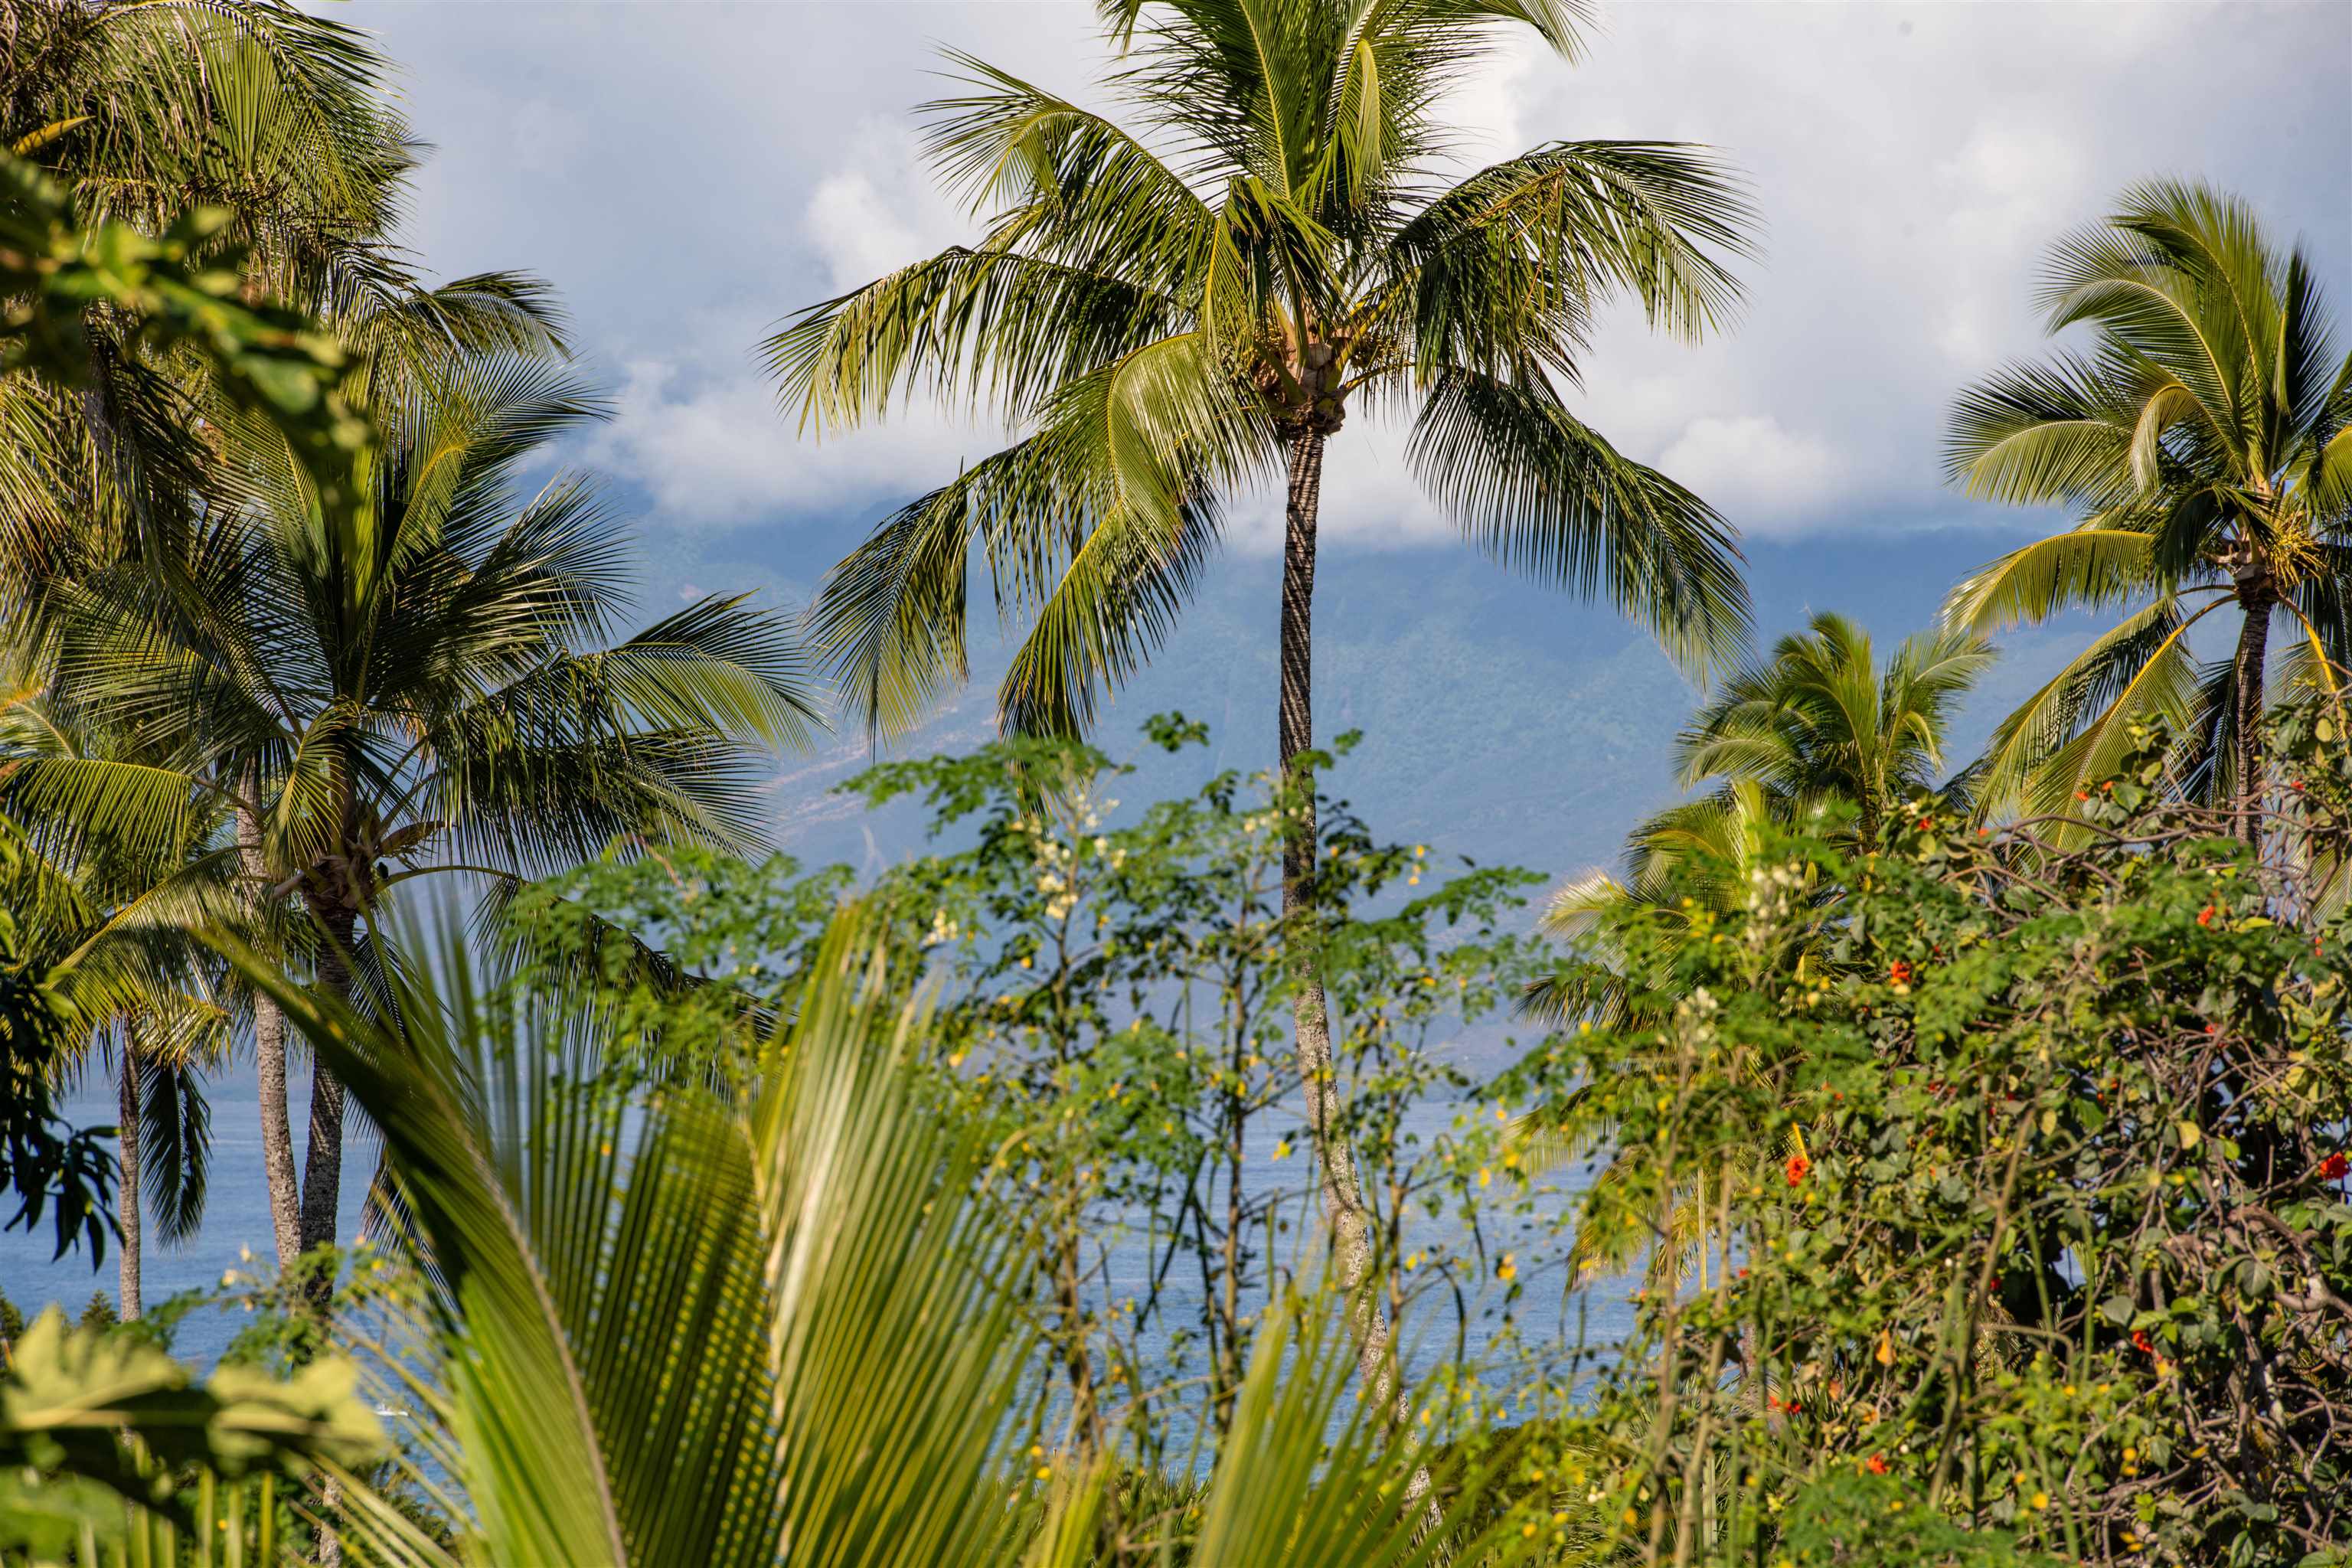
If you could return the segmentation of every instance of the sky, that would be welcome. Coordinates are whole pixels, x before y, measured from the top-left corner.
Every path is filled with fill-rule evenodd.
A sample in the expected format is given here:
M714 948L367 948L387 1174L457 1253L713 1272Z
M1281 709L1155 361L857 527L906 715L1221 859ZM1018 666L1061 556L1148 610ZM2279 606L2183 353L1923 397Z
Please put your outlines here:
M2339 300L2352 298L2352 5L2169 3L1720 4L1605 3L1579 66L1520 40L1447 109L1466 169L1551 139L1665 138L1711 143L1745 170L1766 223L1743 321L1722 340L1694 347L1651 337L1635 313L1612 316L1587 360L1580 413L1621 447L1689 483L1758 541L1977 522L1939 480L1938 432L1954 390L2039 342L2029 294L2038 255L2133 181L2161 173L2207 177L2246 195L2282 232L2302 236ZM363 0L344 8L406 67L404 99L419 133L438 149L419 180L409 243L443 273L515 265L549 277L573 309L584 349L620 411L584 455L637 492L653 527L711 542L811 542L804 588L841 530L992 446L999 434L919 410L882 428L811 445L778 416L751 349L782 316L973 232L921 167L916 105L941 89L942 48L962 49L1086 103L1107 58L1087 4L856 0L688 5ZM1410 548L1444 542L1448 527L1404 479L1397 431L1360 421L1333 455L1324 536L1345 547ZM1270 549L1277 509L1265 497L1240 509L1238 548Z

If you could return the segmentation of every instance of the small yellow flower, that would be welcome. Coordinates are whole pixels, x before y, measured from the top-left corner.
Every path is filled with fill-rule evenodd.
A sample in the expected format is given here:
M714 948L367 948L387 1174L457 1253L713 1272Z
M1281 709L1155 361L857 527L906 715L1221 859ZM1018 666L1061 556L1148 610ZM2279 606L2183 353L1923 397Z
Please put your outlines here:
M1479 1187L1483 1189L1490 1185L1492 1178L1491 1168L1482 1167L1478 1173L1477 1183Z
M2044 1510L2048 1509L2050 1500L2046 1492L2036 1491L2030 1500L2031 1506L2037 1510Z

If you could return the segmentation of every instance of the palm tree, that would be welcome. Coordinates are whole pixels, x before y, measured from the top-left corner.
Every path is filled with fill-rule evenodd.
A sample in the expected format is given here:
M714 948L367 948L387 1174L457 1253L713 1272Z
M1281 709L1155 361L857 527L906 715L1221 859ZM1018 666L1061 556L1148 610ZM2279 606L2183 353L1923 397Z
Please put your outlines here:
M222 964L194 931L203 924L238 924L236 853L225 839L218 804L198 795L180 819L178 836L159 844L119 840L102 822L93 833L59 821L26 826L0 815L16 852L0 863L0 889L18 916L17 932L79 1032L79 1048L58 1051L50 1070L70 1078L102 1061L117 1087L120 1317L126 1321L142 1316L145 1213L152 1208L161 1242L173 1246L194 1236L205 1209L209 1156L209 1113L199 1068L224 1055L230 1024ZM19 680L0 705L0 814L14 806L16 775L26 760L113 759L43 696L37 683Z
M413 384L449 351L562 353L562 321L542 283L497 271L426 288L389 238L416 162L416 145L385 92L387 65L362 33L278 0L153 0L97 7L68 0L9 0L10 72L0 87L0 138L65 186L82 222L118 220L157 233L199 208L223 218L198 254L237 271L248 301L267 296L328 321L377 384ZM209 447L195 434L236 401L215 364L142 344L135 313L92 308L84 320L85 362L70 384L42 375L0 378L0 608L16 637L38 637L49 588L176 543L219 489ZM291 1265L299 1249L292 1135L286 1105L284 1020L263 996L252 1020L264 1149L281 1264ZM257 847L258 825L239 820L240 840ZM263 882L261 863L248 855L248 875Z
M803 312L765 344L785 401L813 428L856 426L918 390L985 403L1033 433L887 517L828 580L811 613L814 639L873 728L898 728L964 663L968 556L977 539L1003 607L1032 621L999 693L1003 723L1021 732L1075 732L1159 645L1219 539L1226 500L1247 485L1278 479L1285 489L1277 747L1288 791L1284 910L1295 934L1312 921L1317 833L1311 805L1311 608L1326 445L1364 404L1412 409L1412 463L1471 539L1505 563L1613 602L1701 672L1744 640L1748 605L1730 529L1696 495L1616 451L1562 400L1601 303L1630 294L1661 327L1693 337L1721 321L1738 292L1718 253L1741 253L1749 210L1723 168L1701 148L1654 142L1550 142L1446 184L1444 100L1514 23L1572 59L1584 11L1563 0L1099 0L1106 24L1132 61L1103 85L1133 113L1130 128L968 57L954 57L969 92L931 104L930 157L942 180L989 213L985 235ZM1325 1003L1307 942L1293 940L1295 1026L1327 1214L1353 1282L1369 1268L1370 1241L1339 1119ZM1368 1370L1380 1356L1377 1327L1364 1340Z
M1843 616L1825 612L1727 679L1676 740L1677 784L1688 790L1714 782L1711 793L1657 812L1630 834L1622 879L1600 871L1569 883L1549 903L1540 925L1580 953L1578 966L1530 987L1522 1008L1559 1026L1586 1016L1608 1027L1648 1027L1659 1021L1659 992L1691 927L1735 909L1765 866L1770 835L1842 805L1854 814L1840 834L1857 847L1874 845L1890 811L1933 795L1948 809L1967 809L1969 773L1940 784L1946 739L1956 705L1996 656L1982 635L1950 628L1907 637L1881 666L1868 635ZM1654 1278L1673 1280L1690 1256L1703 1257L1710 1180L1705 1173L1677 1185L1675 1201L1654 1231L1610 1198L1627 1175L1622 1157L1599 1177L1591 1222L1580 1229L1571 1254L1584 1273L1625 1267L1646 1247ZM1523 1119L1516 1130L1525 1163L1540 1169L1582 1159L1612 1141L1613 1126L1595 1110L1612 1086L1596 1083L1568 1096L1538 1120ZM1824 973L1823 940L1838 889L1808 884L1792 890L1820 909L1777 959L1799 980ZM1759 1147L1740 1158L1760 1164L1771 1152Z
M2211 800L2252 799L2260 791L2265 671L2273 620L2291 627L2298 655L2322 672L2352 654L2352 355L2334 356L2324 301L2304 250L2280 251L2245 202L2201 184L2160 180L2130 188L2104 224L2063 238L2052 252L2039 301L2052 333L2085 322L2096 332L2088 353L2061 351L2041 363L2011 367L1964 393L1953 413L1947 470L1971 495L2017 504L2064 504L2081 514L2077 525L2005 555L1958 586L1944 609L1948 625L1981 629L2048 617L2067 608L2137 605L2000 725L1986 762L1986 802L2053 812L2113 773L2136 722L2164 715L2191 736L2188 758ZM2238 615L2233 655L2200 668L2189 652L2189 631L2209 616ZM2258 819L2250 810L2241 819L2251 840Z
M194 791L237 815L241 852L278 896L297 896L318 932L317 984L339 1000L362 984L382 998L390 963L374 930L386 894L410 878L457 870L503 885L591 857L617 837L751 851L763 839L747 743L799 744L813 717L793 649L772 616L710 596L609 647L583 650L614 619L624 540L583 477L562 474L524 500L514 479L545 445L578 430L600 406L545 362L497 356L460 359L399 405L375 408L382 447L363 466L361 509L322 514L306 472L265 421L230 428L243 504L219 513L185 555L121 567L61 592L57 680L91 718L135 739L143 763L32 759L20 765L16 796L29 814L63 823L108 823L154 842L174 835ZM298 1253L333 1240L341 1179L343 1093L331 1071L314 1074Z
M1597 871L1569 884L1550 901L1542 925L1553 934L1595 952L1601 965L1580 977L1541 984L1529 994L1528 1010L1563 1023L1587 1012L1615 1024L1629 1016L1625 975L1635 964L1624 944L1637 931L1654 937L1686 921L1685 907L1718 913L1742 894L1769 825L1790 826L1833 805L1854 812L1844 834L1858 846L1874 842L1889 810L1928 795L1965 808L1974 784L1974 769L1941 784L1945 742L1957 704L1996 657L1981 634L1948 629L1907 637L1881 667L1869 635L1842 615L1823 613L1777 643L1769 657L1731 675L1676 739L1676 784L1686 791L1714 782L1718 788L1652 816L1630 834L1622 879Z
M10 73L0 88L0 142L59 183L85 225L121 222L157 234L196 208L216 215L199 254L225 258L241 273L247 301L268 298L327 320L361 354L398 373L451 342L542 351L561 340L543 284L520 274L487 273L428 289L391 241L418 147L385 92L386 64L362 33L280 0L158 0L96 7L71 0L10 0ZM8 500L0 510L0 552L18 574L11 595L137 545L134 533L178 521L204 486L205 449L196 434L207 390L179 358L142 353L128 338L136 320L93 308L87 322L88 373L70 394L40 379L11 381L0 404Z

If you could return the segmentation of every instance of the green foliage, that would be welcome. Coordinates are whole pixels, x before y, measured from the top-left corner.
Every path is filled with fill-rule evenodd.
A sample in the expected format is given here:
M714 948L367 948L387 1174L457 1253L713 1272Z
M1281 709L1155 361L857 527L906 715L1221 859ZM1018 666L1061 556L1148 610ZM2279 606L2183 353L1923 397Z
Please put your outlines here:
M1649 936L1671 942L1684 905L1719 910L1744 888L1767 825L1816 821L1822 812L1851 814L1851 829L1866 840L1907 797L1933 791L1963 806L1969 796L1969 773L1938 785L1952 710L1996 657L1983 636L1958 629L1914 636L1880 665L1868 635L1843 616L1822 612L1803 633L1783 637L1768 656L1738 670L1701 708L1676 740L1677 784L1715 789L1648 817L1629 835L1622 878L1594 872L1562 888L1544 914L1544 929L1576 944L1591 962L1538 983L1523 1004L1529 1012L1552 1023L1620 1018L1629 1002L1624 977L1632 953Z
M1020 1417L1038 1439L1119 1455L1122 1467L1181 1466L1232 1419L1247 1351L1306 1237L1296 1228L1315 1168L1296 1107L1297 1068L1284 1047L1292 984L1280 908L1284 794L1270 777L1217 773L1190 795L1120 809L1135 770L1074 742L1010 740L960 755L882 764L842 787L873 805L916 798L930 809L935 850L879 875L862 905L902 956L893 984L933 999L919 1072L935 1112L982 1131L990 1199L1021 1219L1036 1263L1016 1294L1037 1357ZM1530 874L1507 868L1440 868L1423 847L1380 842L1340 802L1318 802L1325 872L1318 926L1291 935L1318 944L1347 1097L1340 1132L1353 1142L1376 1230L1377 1285L1394 1311L1425 1301L1462 1329L1499 1298L1507 1313L1539 1262L1507 1237L1532 1196L1516 1179L1492 1191L1500 1125L1465 1125L1478 1081L1442 1047L1458 1031L1506 1008L1539 953L1512 925ZM788 861L755 869L702 856L594 866L526 891L508 911L530 1005L559 985L562 1027L593 1034L603 1083L695 1081L740 1094L760 1072L761 1040L798 1008L797 992L846 873L839 868L793 880ZM1202 727L1169 715L1146 725L1157 745L1179 752L1204 740Z
M907 1000L922 961L885 938L932 881L889 882L799 949L808 901L677 865L666 892L655 865L599 868L534 907L534 953L613 952L614 921L562 918L573 898L620 896L735 981L663 993L635 963L575 968L609 999L557 1012L471 991L460 951L404 975L398 1034L289 986L247 959L383 1131L407 1225L396 1250L369 1266L338 1332L393 1352L404 1403L424 1406L414 1479L443 1474L462 1554L494 1561L772 1562L781 1542L821 1539L843 1564L1241 1561L1284 1542L1301 1562L1430 1563L1454 1542L1482 1563L1520 1561L1531 1538L1486 1500L1484 1460L1432 1461L1373 1405L1343 1409L1355 1373L1352 1336L1329 1301L1289 1297L1253 1318L1246 1362L1205 1490L1158 1494L1121 1480L1108 1453L1083 1443L1034 1444L1017 1413L1038 1347L1026 1280L1046 1272L1033 1206L1001 1174L1004 1107L961 1104L936 1063L966 1036L948 1004ZM439 1561L374 1490L347 1484L338 1525L347 1549L375 1552L397 1533L414 1562ZM788 1005L749 1013L712 1012L708 997L788 973L799 988ZM727 1074L647 1072L661 1049L681 1041L694 1061L711 1043L749 1051ZM931 782L1002 804L1004 757L936 769ZM1029 1108L1033 1135L1064 1121L1059 1100ZM1437 1489L1427 1503L1407 1500L1424 1470ZM952 864L970 873L991 863L986 847Z
M384 1451L384 1433L355 1391L358 1370L346 1359L329 1355L291 1376L226 1363L203 1382L142 1334L91 1321L102 1295L75 1331L53 1307L15 1341L0 1381L0 1552L24 1550L34 1563L65 1561L78 1544L81 1561L95 1563L99 1546L138 1561L174 1563L186 1542L225 1545L234 1562L248 1550L268 1563L302 1528L281 1507L280 1481L302 1485L371 1462Z
M1319 800L1318 925L1286 930L1280 909L1286 796L1271 776L1219 773L1192 794L1122 815L1114 792L1133 771L1080 745L1016 739L953 756L883 765L844 786L874 804L919 795L932 808L934 837L971 837L971 847L925 856L880 878L872 898L910 944L927 950L941 994L932 1027L959 1111L995 1129L1005 1194L1045 1232L1036 1310L1068 1404L1056 1412L1091 1447L1112 1423L1146 1459L1190 1441L1197 1397L1166 1386L1177 1373L1203 1378L1214 1423L1229 1420L1242 1363L1303 1192L1258 1170L1311 1177L1313 1153L1295 1111L1298 1070L1285 1046L1293 981L1284 942L1313 944L1328 1002L1344 1104L1335 1131L1352 1147L1367 1193L1382 1288L1401 1306L1414 1214L1472 1209L1490 1132L1429 1131L1426 1109L1474 1100L1477 1082L1435 1046L1507 1005L1538 956L1534 943L1511 929L1529 872L1468 866L1441 877L1423 847L1382 843L1340 802ZM1415 1291L1465 1283L1473 1296L1496 1264L1481 1248L1425 1245ZM1202 742L1203 731L1171 715L1146 726L1171 752ZM1112 1263L1120 1248L1157 1259L1150 1270Z
M0 1190L16 1202L5 1228L32 1227L51 1213L58 1257L77 1244L88 1245L94 1263L103 1256L114 1174L107 1129L72 1129L55 1110L52 1075L58 1062L80 1039L82 1023L58 983L54 951L19 923L18 911L0 907ZM13 834L0 832L0 879L13 880L26 854Z
M1580 1037L1527 1066L1529 1085L1593 1077L1615 1121L1629 1208L1661 1215L1671 1195L1701 1178L1718 1255L1713 1288L1643 1298L1642 1328L1584 1422L1633 1545L1744 1561L1750 1543L1801 1538L1788 1510L1831 1477L1886 1475L1893 1500L2065 1560L2291 1563L2346 1533L2346 1451L2330 1435L2352 1402L2352 1212L2343 1187L2352 1079L2344 1047L2348 972L2339 919L2306 916L2314 889L2296 864L2254 867L2220 815L2182 805L2158 733L2081 805L2088 847L2065 850L2040 821L1993 837L1930 808L1891 825L1866 856L1822 840L1777 836L1736 906L1704 917L1653 983L1666 989L1649 1025ZM1822 974L1798 975L1771 959L1786 931L1819 919L1797 890L1815 876L1847 887ZM1819 1561L1875 1561L1827 1523L1809 1536ZM2346 763L2304 740L2296 764L2341 786Z
M187 212L152 238L121 221L79 227L58 187L32 167L0 151L0 374L26 370L72 388L89 383L92 373L87 322L93 307L105 307L129 321L131 352L183 344L197 353L230 406L266 416L323 492L341 482L346 503L352 458L369 439L369 426L341 394L347 356L335 338L296 311L249 304L240 297L242 255L210 243L230 221L223 209L201 207Z

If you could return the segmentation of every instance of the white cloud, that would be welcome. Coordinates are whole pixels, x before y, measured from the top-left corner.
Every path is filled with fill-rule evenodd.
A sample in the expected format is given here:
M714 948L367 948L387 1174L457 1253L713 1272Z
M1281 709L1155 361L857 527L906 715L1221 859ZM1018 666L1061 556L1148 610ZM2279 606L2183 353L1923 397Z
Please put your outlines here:
M1738 330L1698 347L1661 341L1626 310L1610 315L1586 360L1578 411L1630 455L1665 465L1754 528L1782 532L1953 510L1936 459L1946 408L1965 382L2042 343L2031 310L2032 270L2044 246L2132 181L2162 172L2206 176L2244 191L2284 231L2305 228L2339 307L2352 296L2352 213L2325 196L2352 183L2352 109L2331 66L2352 46L2352 7L2243 4L1840 5L1618 0L1575 68L1521 39L1443 110L1467 164L1562 137L1683 138L1720 147L1748 172L1769 229ZM599 448L688 522L742 526L820 506L861 518L992 444L917 410L852 441L804 445L770 410L750 347L785 313L971 232L920 166L913 103L939 92L937 45L963 48L1053 89L1084 97L1104 55L1087 5L866 5L562 6L554 30L538 7L394 5L362 0L360 17L405 62L417 128L443 149L420 190L415 243L444 271L538 265L568 294L596 359L627 369L624 415ZM1335 541L1408 544L1445 532L1398 459L1401 434L1360 416L1332 447L1328 528ZM1237 536L1260 541L1276 511L1262 495L1235 505Z
M1812 516L1834 498L1842 464L1827 444L1813 436L1788 431L1772 416L1706 416L1693 421L1659 459L1663 470L1700 495L1747 531L1775 533L1801 531Z
M960 464L997 447L1003 441L922 405L886 423L843 434L804 437L777 406L773 388L746 368L715 375L675 362L643 360L626 365L615 418L589 441L588 459L646 487L658 522L691 531L719 530L831 509L868 511L952 478Z
M824 262L832 287L845 291L967 237L971 224L940 190L925 167L919 138L907 124L868 120L858 128L845 159L819 181L806 205L803 226L812 244Z

